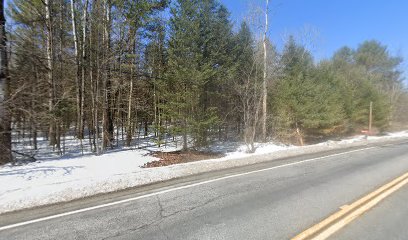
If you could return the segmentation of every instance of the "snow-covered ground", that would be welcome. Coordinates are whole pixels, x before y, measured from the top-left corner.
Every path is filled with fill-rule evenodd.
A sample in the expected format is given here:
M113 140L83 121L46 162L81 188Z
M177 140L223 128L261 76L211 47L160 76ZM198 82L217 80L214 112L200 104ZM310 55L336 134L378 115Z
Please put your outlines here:
M226 145L215 145L213 149L227 152L225 157L221 158L155 168L140 168L144 164L158 159L148 155L151 150L162 150L169 151L179 148L175 145L168 145L164 148L160 149L154 146L146 146L142 149L124 149L99 156L95 156L89 153L82 156L75 154L68 154L64 157L44 156L36 162L18 166L6 165L0 167L0 213L47 204L71 200L96 194L118 190L141 185L208 171L249 164L287 156L292 156L346 146L364 144L368 141L381 141L398 138L408 138L408 130L379 137L369 137L367 141L364 136L358 136L340 141L328 141L323 143L301 147L291 146L273 143L256 144L256 152L252 154L245 153L246 146L234 144Z

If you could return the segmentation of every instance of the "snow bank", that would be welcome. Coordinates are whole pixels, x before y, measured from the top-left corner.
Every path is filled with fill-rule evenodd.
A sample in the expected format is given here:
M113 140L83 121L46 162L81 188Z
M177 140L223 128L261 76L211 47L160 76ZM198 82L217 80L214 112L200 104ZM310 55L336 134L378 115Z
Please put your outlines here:
M129 150L127 151L115 152L100 156L89 156L41 161L19 166L6 165L0 169L0 213L9 210L67 200L116 189L116 186L121 187L132 185L128 182L129 176L134 172L140 171L140 166L147 162L158 159L148 155L148 151L138 150Z
M143 164L157 159L147 154L154 148L142 150L126 150L111 152L101 156L86 155L79 157L52 158L48 157L43 160L20 166L7 165L0 167L0 213L36 206L71 200L96 194L118 190L141 185L204 172L255 163L283 157L293 156L330 149L353 145L363 145L368 141L373 142L408 137L408 130L379 137L372 137L358 136L340 141L329 141L319 144L301 147L291 146L273 143L256 144L256 152L252 154L245 153L246 146L234 144L222 146L218 145L213 148L218 151L227 151L226 156L222 158L180 164L156 168L140 168ZM169 147L167 151L177 149ZM234 151L230 151L233 146Z

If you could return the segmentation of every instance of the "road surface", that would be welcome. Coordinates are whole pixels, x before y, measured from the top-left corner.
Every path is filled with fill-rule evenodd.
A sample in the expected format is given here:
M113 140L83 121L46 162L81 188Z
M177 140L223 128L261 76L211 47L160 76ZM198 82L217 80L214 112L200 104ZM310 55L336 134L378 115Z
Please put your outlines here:
M349 204L408 171L408 141L402 141L389 144L370 146L336 151L285 159L249 166L194 176L164 183L52 206L0 215L0 239L176 239L289 239L306 229L321 221L344 205ZM408 220L408 186L404 186L372 209L331 236L334 239L408 239L406 224Z
M369 211L349 225L342 229L337 233L333 235L332 239L344 240L353 239L357 239L357 236L362 236L358 239L382 240L387 239L408 239L408 186L402 188L397 192Z

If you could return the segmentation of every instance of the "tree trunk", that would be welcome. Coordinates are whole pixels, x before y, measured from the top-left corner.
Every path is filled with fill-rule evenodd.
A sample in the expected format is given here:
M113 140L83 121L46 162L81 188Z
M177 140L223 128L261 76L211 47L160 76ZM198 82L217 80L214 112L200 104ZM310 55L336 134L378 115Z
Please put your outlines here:
M298 137L298 139L300 146L304 146L304 142L303 137L301 131L297 122L296 123L296 134Z
M187 151L188 150L187 135L187 119L188 118L184 117L183 126L183 151Z
M78 138L81 140L81 149L83 148L82 145L82 140L84 137L84 121L85 115L84 111L85 79L85 75L86 53L86 39L87 35L88 13L88 6L89 2L90 1L86 0L85 5L83 11L83 21L82 32L83 36L82 41L82 51L81 72L81 84L80 89L81 87L80 113Z
M132 127L132 121L131 117L132 115L131 113L132 109L133 83L133 79L134 71L133 73L134 67L136 71L137 70L136 65L136 56L133 56L133 57L131 61L132 65L130 71L130 82L128 100L127 118L126 131L127 129L126 136L126 146L130 146L132 139L133 134ZM136 55L136 31L133 27L130 32L131 34L131 42L129 51Z
M96 71L96 81L94 75L94 71L97 66L98 58L98 51L89 51L89 76L91 87L91 123L92 121L91 127L93 136L91 145L93 145L93 150L97 155L101 154L99 152L100 147L99 146L99 134L98 113L98 104L99 92L98 83L99 79L98 68ZM92 46L93 34L92 35L93 26L92 21L89 27L90 31L89 38L89 46Z
M96 101L95 108L96 106L94 119L95 125L96 145L96 154L99 155L101 154L101 148L99 138L100 133L99 122L99 117L100 97L100 88L99 90L100 82L100 73L99 68L100 70L99 51L98 52L99 46L99 41L96 41L97 45L97 48L95 52L95 67L96 71L95 90L95 99ZM102 143L103 141L104 134L102 130ZM102 117L102 123L103 121L103 115ZM90 26L93 27L93 25ZM91 69L93 72L92 68Z
M37 134L38 136L37 129L37 121L34 117L33 114L30 114L30 118L31 127L33 134L33 138L34 150L36 150L38 149L37 142ZM37 88L39 77L38 69L37 66L33 66L33 71L35 74L33 83L31 89L31 93L34 97L37 92ZM35 113L36 108L35 103L33 100L31 103L31 108Z
M266 63L267 58L266 39L267 32L268 28L268 8L269 0L266 0L265 22L265 27L263 40L264 60L263 81L263 92L262 113L262 141L266 143L266 130L267 110L267 61Z
M47 73L49 90L48 95L49 93L49 111L51 115L50 123L49 128L49 133L50 145L54 146L56 143L56 135L55 131L56 129L54 112L55 98L55 88L53 62L54 62L53 35L53 22L51 12L52 12L50 2L50 0L45 0L46 21L47 29L46 49L47 53Z
M105 52L104 57L105 55L104 63L105 61L104 70L105 74L104 79L104 102L103 113L104 117L103 126L104 129L103 148L105 151L108 144L112 147L112 143L111 142L113 138L113 115L111 107L112 107L111 100L111 96L110 61L109 62L110 55L110 47L111 15L111 4L110 0L105 0L104 5L105 15L104 38L105 48Z
M131 117L132 105L133 85L133 78L131 75L129 91L128 104L127 124L126 129L127 130L126 137L126 146L128 146L128 148L131 144L133 132L132 129L132 121Z
M59 78L58 82L62 83L63 82L64 82L63 78L64 74L63 57L63 49L65 40L64 35L64 1L66 0L60 0L60 4L59 8L60 12L59 27L59 36L60 40L59 45L59 51L58 55L59 65ZM62 122L60 118L64 116L58 116L58 118L55 124L56 128L56 146L59 153L62 154L61 147L61 124ZM57 97L59 92L59 88L56 88L55 90L56 96L54 97Z
M81 113L81 85L80 70L79 65L80 65L78 44L79 45L77 34L77 29L75 11L75 0L71 0L71 14L72 28L74 44L74 50L76 65L75 63L75 67L76 75L75 73L76 91L76 109L77 113L76 134L79 139L80 137L80 132L81 126L80 126L82 114Z
M7 102L10 92L9 86L10 82L8 71L7 45L7 39L5 30L5 26L6 22L4 14L4 2L5 1L1 0L0 19L0 164L4 164L12 161L11 148L11 119L10 114Z

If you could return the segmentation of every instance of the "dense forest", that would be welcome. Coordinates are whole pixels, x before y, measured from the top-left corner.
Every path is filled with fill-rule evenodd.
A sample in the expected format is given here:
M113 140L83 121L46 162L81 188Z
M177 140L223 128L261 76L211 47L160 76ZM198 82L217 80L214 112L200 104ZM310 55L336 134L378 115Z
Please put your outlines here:
M75 136L81 146L87 141L87 150L102 155L106 150L123 146L133 146L139 135L153 136L155 143L159 145L170 139L177 139L185 150L206 147L216 141L245 141L249 151L254 151L254 141L276 141L301 145L355 133L368 128L370 102L372 106L372 131L378 133L407 126L407 105L408 95L403 83L402 58L391 54L385 45L375 40L367 40L355 48L342 47L328 59L316 61L311 51L293 36L287 37L283 48L279 50L267 36L267 25L256 26L250 18L235 25L231 22L229 10L216 0L179 0L175 1L157 0L13 0L6 9L7 25L7 38L2 20L2 72L1 81L2 119L1 123L3 156L0 163L12 161L5 149L12 130L13 154L19 155L18 144L29 141L29 150L36 151L38 138L45 138L57 153L63 154L66 147L61 144L67 136ZM258 28L266 30L262 37L258 37Z

